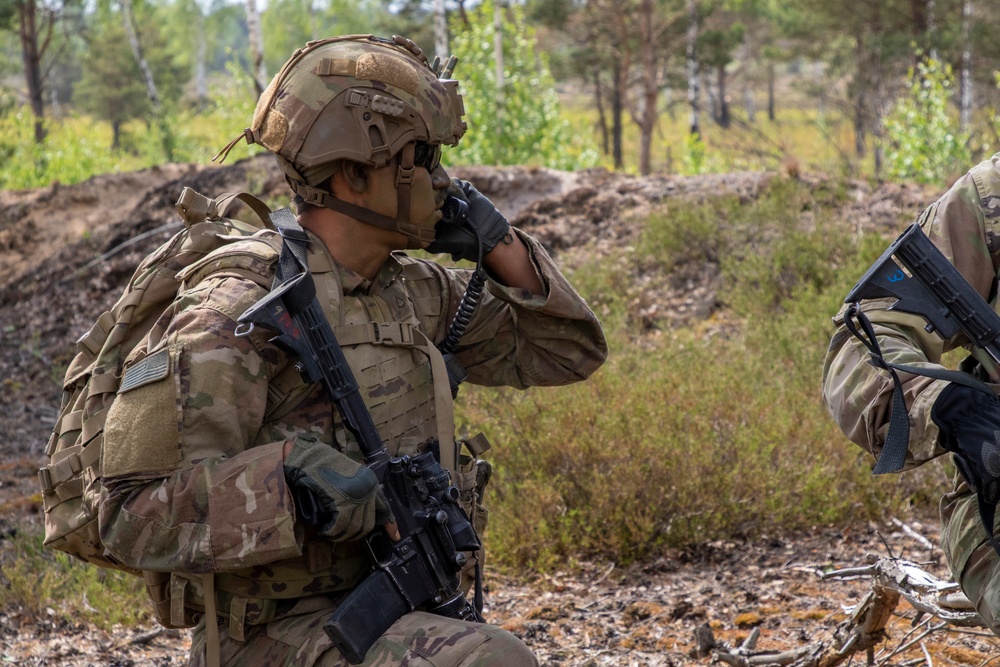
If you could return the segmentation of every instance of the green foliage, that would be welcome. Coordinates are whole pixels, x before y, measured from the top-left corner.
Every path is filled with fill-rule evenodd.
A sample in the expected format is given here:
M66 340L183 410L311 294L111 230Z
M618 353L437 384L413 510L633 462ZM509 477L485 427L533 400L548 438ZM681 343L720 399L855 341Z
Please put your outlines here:
M42 533L37 529L21 529L12 538L0 542L0 609L18 608L32 615L46 615L50 607L61 617L90 623L109 631L116 624L132 626L151 619L141 578L116 571L104 570L74 559L66 554L42 547Z
M875 237L857 244L847 229L831 220L828 208L840 198L823 194L821 198L793 182L777 182L754 199L721 198L676 203L646 220L637 248L567 269L573 282L601 316L613 351L606 365L587 381L566 387L528 391L470 388L464 392L461 423L490 433L497 473L487 494L496 527L488 536L492 564L514 567L556 567L574 559L599 558L625 563L661 554L663 547L805 530L815 526L873 519L900 508L911 491L871 476L869 456L847 441L829 416L820 396L822 361L832 330L830 320L845 294L889 240ZM639 265L646 288L661 275L683 276L686 266L718 265L723 282L718 294L727 300L721 311L699 326L645 335L633 305L636 295L623 287L635 281L632 268Z
M140 69L129 46L124 29L119 21L108 21L96 28L92 35L94 49L88 51L84 59L83 75L75 91L73 100L81 110L111 124L113 132L112 147L118 148L120 139L118 129L129 120L148 116L152 110Z
M954 80L950 66L931 59L921 59L915 70L909 70L909 96L898 100L885 122L885 129L888 145L885 153L887 173L890 178L915 180L923 183L942 184L947 177L967 169L972 159L968 146L969 133L960 130L957 121L948 112L948 105Z
M503 49L504 83L502 95L498 91L494 50L494 6L492 0L486 0L477 8L468 12L470 25L462 29L454 18L452 50L460 60L454 76L460 80L469 130L458 147L447 152L448 162L463 164L516 165L538 165L562 169L584 168L596 164L597 152L572 131L569 124L560 117L558 99L545 55L537 48L534 29L524 20L524 8L516 4L507 9L503 27Z
M205 164L232 138L242 133L252 116L255 103L252 82L244 70L232 61L230 77L217 79L209 89L210 105L204 112L183 109L167 114L159 121L132 120L122 123L118 148L109 149L113 142L112 126L84 115L46 121L48 136L41 146L34 142L32 113L25 107L0 116L0 189L15 189L45 186L55 181L67 184L79 182L96 174L136 170L160 164L166 160L165 145L169 146L175 160ZM230 157L236 159L259 153L263 148L240 143Z

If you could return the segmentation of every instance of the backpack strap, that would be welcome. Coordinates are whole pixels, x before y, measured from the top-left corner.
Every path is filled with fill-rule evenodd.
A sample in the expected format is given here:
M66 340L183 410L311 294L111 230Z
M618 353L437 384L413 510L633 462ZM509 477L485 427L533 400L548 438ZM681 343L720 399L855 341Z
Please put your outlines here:
M236 193L228 193L219 197L214 201L220 217L230 217L231 208L238 202L244 203L254 212L261 223L260 229L269 229L276 232L276 229L271 220L271 209L261 200L252 194L245 192L240 192Z
M207 219L229 218L232 209L236 204L241 202L246 205L256 214L259 224L253 222L249 223L259 229L275 229L270 220L271 209L261 200L248 192L226 193L213 200L197 192L189 187L184 187L176 203L175 207L187 227Z

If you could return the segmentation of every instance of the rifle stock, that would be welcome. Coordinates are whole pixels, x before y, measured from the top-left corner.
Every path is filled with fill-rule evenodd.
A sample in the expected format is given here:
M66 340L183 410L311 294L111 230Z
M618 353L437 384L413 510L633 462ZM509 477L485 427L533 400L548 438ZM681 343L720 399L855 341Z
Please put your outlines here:
M889 309L915 314L927 321L927 332L936 332L946 340L961 331L973 345L983 350L1000 365L1000 317L923 232L918 224L911 224L886 250L858 282L845 299L845 303L855 303L865 299L890 297L898 299Z

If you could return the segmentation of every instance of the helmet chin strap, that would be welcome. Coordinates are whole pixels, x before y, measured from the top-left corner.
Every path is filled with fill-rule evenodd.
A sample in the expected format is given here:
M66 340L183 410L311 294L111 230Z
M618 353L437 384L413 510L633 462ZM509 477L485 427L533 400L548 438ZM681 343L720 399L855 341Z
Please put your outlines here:
M407 248L420 248L434 240L434 229L419 226L410 222L411 191L414 169L413 161L415 144L409 141L399 153L400 158L395 183L397 190L397 217L393 218L337 198L327 190L305 184L292 178L286 174L286 180L294 192L302 197L307 204L325 207L344 214L367 224L403 234L408 240Z

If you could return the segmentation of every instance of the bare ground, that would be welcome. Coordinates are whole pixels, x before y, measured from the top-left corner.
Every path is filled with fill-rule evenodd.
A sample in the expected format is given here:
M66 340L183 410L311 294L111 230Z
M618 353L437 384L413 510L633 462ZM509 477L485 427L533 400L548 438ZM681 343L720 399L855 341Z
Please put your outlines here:
M858 602L869 582L821 581L818 572L862 563L866 553L905 555L940 577L947 576L939 552L893 526L866 525L846 531L821 526L809 534L737 543L710 543L691 550L665 553L655 561L625 568L608 563L585 563L569 572L520 578L489 575L489 618L522 636L548 665L665 665L710 664L713 651L698 654L696 636L706 637L706 626L719 644L741 644L755 627L760 629L758 648L782 651L801 647L828 636L845 617L843 606ZM270 197L284 192L281 176L268 158L259 157L222 168L169 165L137 173L98 176L82 184L0 194L0 439L0 542L23 525L40 520L35 475L58 408L58 381L73 352L71 344L112 303L141 257L170 235L163 227L177 219L172 207L183 185L211 195L245 189ZM778 174L748 173L685 178L666 176L636 178L596 171L573 174L520 168L456 170L455 175L472 180L518 225L538 236L562 261L636 242L636 221L653 207L668 209L675 198L701 198L733 193L750 202ZM0 609L0 663L24 665L185 665L188 640L185 633L146 628L120 628L110 633L64 622L58 613L36 617L17 609ZM643 326L683 326L712 313L717 304L718 275L709 266L677 284L659 287L635 305ZM936 194L891 184L875 188L855 182L840 217L859 229L894 230ZM882 664L980 665L1000 654L1000 643L992 636L937 632L900 656L875 658ZM936 544L937 520L930 514L912 527ZM908 617L899 616L890 624L891 646L910 631ZM820 189L823 179L802 177L810 185ZM913 616L905 603L896 611Z

